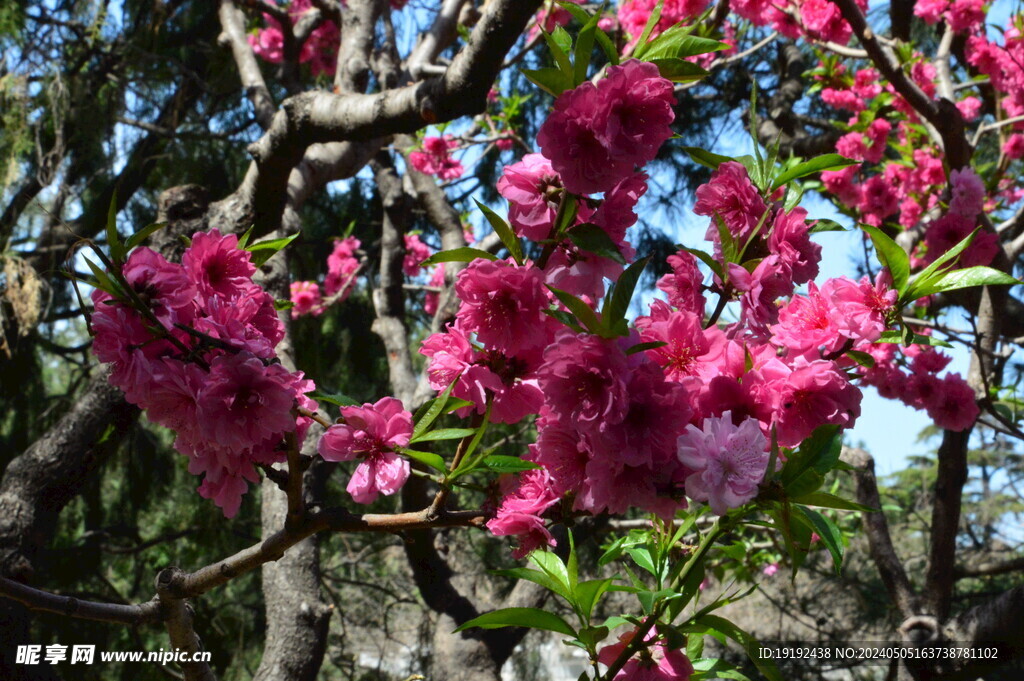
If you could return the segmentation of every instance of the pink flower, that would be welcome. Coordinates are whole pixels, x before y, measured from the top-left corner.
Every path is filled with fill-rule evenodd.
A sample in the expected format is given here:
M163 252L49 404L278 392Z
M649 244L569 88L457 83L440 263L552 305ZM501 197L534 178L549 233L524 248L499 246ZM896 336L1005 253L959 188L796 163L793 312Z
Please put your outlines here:
M173 328L175 323L188 323L193 319L196 290L182 266L168 262L162 255L146 247L139 247L132 250L123 267L122 274L140 298L166 327Z
M975 225L975 218L967 218L951 212L931 222L925 234L925 243L927 247L926 261L932 262L972 233ZM999 249L998 236L991 232L979 231L970 245L959 257L957 263L962 267L989 265Z
M665 345L645 351L646 356L661 368L669 380L683 382L688 377L698 375L704 363L702 357L710 350L710 345L702 330L702 318L693 312L683 309L663 315L659 313L659 300L652 304L652 316L637 318L636 323L642 342L663 342Z
M821 258L821 246L810 240L810 225L807 221L807 210L797 207L788 213L778 209L773 222L768 242L769 251L778 255L781 261L791 269L794 284L804 284L818 275L818 264Z
M291 311L291 317L294 319L306 314L320 315L323 311L322 302L319 286L316 282L310 281L293 282L290 286L291 300L293 304Z
M205 233L199 232L193 235L191 245L182 256L182 263L185 270L203 302L213 296L219 296L225 299L232 299L253 286L252 277L256 269L248 252L237 248L238 239L236 235L221 236L217 229Z
M609 67L608 76L595 85L587 81L573 90L563 93L555 102L554 110L538 132L537 141L543 153L560 176L565 187L572 193L587 194L610 190L638 166L653 159L662 142L672 134L668 125L674 119L672 82L662 78L653 64L630 60L619 66Z
M1010 159L1017 159L1024 158L1024 134L1016 133L1009 136L1002 149L1003 153Z
M544 273L530 264L520 266L511 261L490 261L478 258L459 274L455 289L462 302L457 315L459 327L467 333L476 333L481 343L512 356L547 343L547 334L544 330L550 319L543 313L548 306L548 298L543 287Z
M359 261L356 257L356 252L361 246L360 241L354 237L347 238L335 241L333 250L327 259L328 270L324 283L324 294L333 298L337 296L342 300L346 299L354 288L356 274L360 265Z
M403 409L402 403L395 398L385 397L373 404L367 403L360 407L342 407L341 414L346 423L331 425L318 442L318 452L327 461L346 461L362 458L346 488L357 503L368 504L376 500L379 494L392 495L402 487L410 474L409 462L396 454L395 450L407 446L413 431L412 415Z
M965 380L961 378L959 374L955 373L946 375L942 380L939 388L932 393L929 398L924 400L924 406L929 416L938 427L953 431L965 431L973 425L979 414L979 409L976 403L974 391Z
M487 522L488 529L496 536L517 536L518 546L512 557L521 558L543 546L555 546L556 542L540 517L543 512L559 500L559 495L553 490L551 478L546 469L541 468L526 471L520 475L517 489L505 497L494 518Z
M899 199L893 187L882 176L873 176L862 185L861 201L859 207L862 212L883 219L892 215L897 212L899 205Z
M827 423L840 425L845 428L852 427L860 413L861 392L837 371L833 362L822 360L807 361L797 357L790 375L779 388L775 398L778 407L775 414L778 442L781 447L796 447L819 426Z
M450 134L443 137L425 137L423 141L423 151L414 151L409 153L409 161L417 171L425 174L436 175L443 180L453 180L461 177L464 171L462 164L450 156L451 149L457 148L459 144Z
M295 400L294 377L279 364L265 365L261 359L247 352L225 355L215 358L211 364L209 375L198 399L200 427L204 437L223 447L236 450L248 449L295 428L295 419L291 412Z
M638 218L634 210L640 198L646 193L648 176L640 171L629 175L607 192L604 199L590 220L606 231L614 242L621 245L624 241L628 228L635 224Z
M840 318L838 312L827 295L822 295L814 282L808 284L808 297L796 295L779 311L779 323L771 327L774 342L795 352L813 357L817 356L819 349L823 349L826 354L834 351L845 341L840 335Z
M779 562L774 562L765 566L762 571L766 577L772 577L778 572L779 568Z
M406 276L413 277L417 275L422 267L421 263L431 256L430 250L420 239L418 234L408 234L404 234L405 254L403 260L403 270Z
M860 342L875 342L886 329L888 317L897 299L897 292L889 286L889 277L883 272L878 274L873 285L865 275L858 284L844 277L826 280L822 292L837 313L836 318L840 334Z
M428 291L425 295L424 302L424 310L426 314L432 316L437 313L439 301L440 293L432 291ZM439 288L443 288L445 284L445 265L441 263L434 267L428 285L430 287Z
M891 130L891 124L885 119L879 118L872 121L865 133L851 132L841 137L836 143L836 152L848 158L876 163L880 162L886 148L889 134Z
M854 181L860 165L852 165L837 171L822 171L821 178L827 191L837 196L841 202L851 207L857 206L861 199L861 188Z
M562 189L561 181L548 160L540 154L526 154L521 161L505 167L502 176L497 183L497 191L509 201L508 218L519 234L534 241L538 241L548 238L558 205L558 196Z
M747 418L737 426L733 424L732 414L727 411L720 417L706 417L701 429L692 425L677 439L679 461L693 471L686 479L686 494L694 500L708 502L713 512L724 516L729 509L741 506L755 497L766 470L769 457L767 440L757 419Z
M639 167L654 159L661 144L673 135L670 125L675 117L672 107L675 103L673 83L661 76L655 63L627 60L619 66L610 66L607 75L597 86L600 97L600 109L594 113L598 138L615 158L628 160Z
M625 378L628 374L626 357L617 344L592 335L563 333L544 353L544 363L539 371L540 385L553 415L560 420L585 428L595 428L603 424L618 424L625 416L628 403L628 394Z
M986 193L985 185L972 168L966 167L958 170L953 170L950 177L951 195L949 206L950 212L972 220L982 211Z
M657 287L667 294L669 304L677 308L692 312L703 318L705 303L705 298L702 293L703 276L697 266L696 258L687 251L682 251L667 258L667 263L672 267L672 273L664 275L657 283Z
M954 31L960 33L969 33L981 26L985 18L984 0L953 0L948 14L949 24Z
M688 657L681 650L669 650L663 641L655 641L645 649L645 654L630 659L616 675L612 681L688 681L695 670ZM607 666L613 664L636 634L635 630L621 635L618 643L603 647L599 652L598 661ZM653 638L653 629L647 638Z
M199 394L207 378L206 373L195 364L187 364L174 359L166 358L159 363L156 372L157 378L145 397L147 417L153 422L177 431L179 435L190 439L198 434L198 404Z
M969 122L976 120L980 114L982 103L979 98L973 96L969 96L956 102L957 109L959 110L966 121Z
M590 458L590 451L587 445L578 435L575 429L557 422L552 422L544 425L539 431L536 443L530 446L530 459L544 466L552 478L552 486L556 494L560 496L567 492L579 493L584 487L586 482L585 468Z
M929 24L934 24L941 20L944 12L948 9L950 4L949 0L919 0L913 7L914 14L922 19Z
M848 43L852 35L852 30L843 18L838 6L828 0L804 0L800 5L801 18L804 25L812 34L824 40L844 45Z
M738 162L730 161L721 164L711 177L709 182L697 188L696 193L697 200L693 209L696 214L721 218L732 235L740 244L745 244L768 209L749 177L746 168ZM720 245L717 224L713 218L705 238Z

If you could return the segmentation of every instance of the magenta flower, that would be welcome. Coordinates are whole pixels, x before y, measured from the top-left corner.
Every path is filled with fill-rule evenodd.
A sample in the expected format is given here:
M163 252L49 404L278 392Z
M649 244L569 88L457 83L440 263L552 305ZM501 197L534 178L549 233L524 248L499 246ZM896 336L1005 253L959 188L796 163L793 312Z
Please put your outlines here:
M396 450L408 445L413 431L412 416L396 398L386 397L373 404L367 403L360 407L343 407L340 412L346 423L333 425L325 432L318 443L318 452L327 461L347 461L362 458L346 488L357 503L368 504L376 500L379 494L392 495L400 489L410 475L409 462L396 454Z
M829 297L821 293L814 282L810 282L808 288L808 296L794 295L786 306L779 309L779 323L771 327L773 342L794 352L816 358L820 349L824 349L827 354L839 348L846 339L840 335L840 316Z
M554 491L551 478L545 468L527 470L519 476L519 483L516 489L504 498L494 518L487 522L488 529L496 536L516 536L519 544L513 554L514 558L521 558L533 551L544 546L555 546L556 542L544 524L541 514L559 500L559 494Z
M718 215L739 244L745 244L768 209L749 177L746 168L738 162L730 161L721 164L711 177L709 182L697 188L696 193L697 200L693 209L696 214L712 217ZM720 244L717 223L712 219L705 238L714 242L720 250Z
M327 296L339 298L344 301L354 288L356 274L360 264L355 252L361 247L360 241L354 237L348 237L341 240L336 240L332 252L327 259L328 271L324 281L323 292Z
M193 235L191 245L182 256L182 264L192 283L198 291L200 297L204 302L215 295L229 300L238 296L254 286L252 276L256 269L248 252L237 248L238 239L236 235L221 236L217 229L205 233L199 232Z
M216 357L211 364L209 375L198 399L200 425L204 437L223 447L236 450L245 450L295 428L295 419L291 412L295 399L294 376L278 364L265 365L261 359L247 352Z
M189 323L194 315L194 309L196 290L182 266L170 263L160 254L146 247L139 247L132 250L123 268L122 274L134 290L166 327L173 328L175 323Z
M667 258L667 262L672 269L671 273L663 276L657 283L657 287L666 293L670 305L679 309L694 313L703 319L706 300L702 292L703 276L697 265L696 258L688 252L682 251Z
M695 670L688 657L681 650L669 650L663 641L653 641L646 650L646 654L631 658L616 675L612 681L688 681ZM603 647L598 653L598 661L605 666L611 666L636 635L636 629L621 635L618 643ZM648 635L648 639L654 638L654 630Z
M779 209L772 224L768 244L769 251L779 256L780 260L790 267L794 284L803 284L815 278L818 274L819 269L818 265L821 258L821 246L810 240L810 225L807 221L807 210L798 207L787 213Z
M945 375L941 382L941 386L924 405L929 417L941 428L953 431L963 431L973 426L980 412L973 389L958 373Z
M544 364L540 370L540 387L555 418L586 428L596 428L603 425L618 423L625 417L628 400L625 378L628 374L626 357L616 343L586 334L575 335L565 332L544 352Z
M606 77L596 86L600 96L600 109L595 112L596 135L615 159L627 160L634 165L641 166L654 159L661 144L673 135L669 126L675 118L673 108L675 102L673 83L661 76L656 64L630 59L618 66L609 67Z
M403 260L403 270L406 276L413 277L417 275L422 267L421 263L431 256L429 247L421 241L418 234L404 234L405 254Z
M836 318L839 330L842 334L859 342L875 342L886 329L888 316L897 299L898 293L889 286L890 278L886 272L879 272L873 285L866 276L858 282L842 277L827 280L822 288L822 296L828 299L837 313Z
M708 502L713 512L724 516L729 509L739 507L755 497L766 470L769 458L768 441L761 429L761 424L754 418L744 419L738 426L734 425L731 412L724 412L722 416L705 418L702 429L690 424L677 441L679 462L693 471L686 479L686 494L694 500Z
M507 355L514 355L546 344L548 336L544 329L550 322L544 311L549 305L544 285L544 272L529 264L520 266L511 261L489 261L478 258L459 274L455 289L462 302L457 315L459 328L468 333L475 333L480 342Z

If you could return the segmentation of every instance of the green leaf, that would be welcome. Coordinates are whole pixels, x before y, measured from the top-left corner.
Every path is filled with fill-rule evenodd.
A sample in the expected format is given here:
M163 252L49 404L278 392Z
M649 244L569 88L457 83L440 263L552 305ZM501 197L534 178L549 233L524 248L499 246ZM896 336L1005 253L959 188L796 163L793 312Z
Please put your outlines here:
M830 219L816 219L814 225L810 228L809 233L830 232L849 231L846 227L835 221Z
M867 225L861 225L862 229L868 233L875 247L876 254L881 264L889 270L896 290L902 295L906 290L909 274L909 259L905 251L882 231L875 227Z
M776 177L771 187L773 191L778 188L793 180L824 171L840 169L858 163L858 162L833 153L816 157L803 162L783 172Z
M277 299L273 301L274 310L279 311L283 311L292 309L294 307L294 303L290 300L283 300Z
M944 253L940 255L909 282L909 286L904 297L905 301L915 300L926 295L918 292L930 285L941 276L940 269L947 270L952 268L954 260L972 243L980 228L976 228L970 234Z
M604 593L608 591L614 580L610 578L585 581L579 583L575 591L577 602L581 611L585 616L588 621L592 615L594 608Z
M633 560L637 565L656 577L658 572L653 560L651 553L646 547L629 548L625 551Z
M681 59L727 49L728 45L717 40L691 35L692 28L676 25L666 30L647 45L642 54L636 56L644 61L655 62L662 59Z
M491 209L478 201L474 199L477 206L482 211L494 230L517 263L522 264L524 260L522 248L519 239L514 232L508 223Z
M627 267L613 286L610 292L606 297L602 311L602 315L605 326L610 330L615 330L617 326L625 326L618 323L624 320L635 288L643 271L650 259L650 256L646 256Z
M436 453L419 451L406 448L399 448L399 453L423 464L435 470L442 472L446 471L446 464L443 458Z
M667 345L668 343L664 341L654 341L650 342L646 342L635 344L624 351L624 354L628 356L634 354L648 350L655 349Z
M551 67L545 67L538 69L522 69L521 72L526 78L539 87L553 96L557 97L567 90L572 89L573 85L571 77L557 68Z
M871 512L877 510L862 505L825 492L813 492L791 500L795 503L811 506L863 512Z
M460 439L471 436L477 431L475 429L459 428L447 428L431 431L414 437L409 441L412 443L430 441Z
M426 431L440 415L446 406L449 397L459 378L455 378L439 396L430 401L422 408L423 412L421 417L419 410L415 416L416 420L412 436L413 441Z
M564 619L553 613L537 608L505 608L482 615L467 622L455 629L453 633L457 633L473 627L489 629L517 626L552 631L566 635L576 637L576 632Z
M762 659L757 653L759 643L757 639L731 622L721 617L714 615L706 615L701 618L701 623L711 627L737 642L742 646L751 660L761 673L770 681L783 681L783 678L773 660L769 659Z
M849 350L844 354L857 363L867 368L871 368L875 366L875 358L868 353L860 351Z
M683 150L697 163L716 171L722 163L735 160L731 157L718 154L708 151L698 147L683 147Z
M723 274L723 265L715 259L709 254L701 250L684 247L679 248L695 256L711 269L713 273L724 279Z
M713 217L720 238L722 253L726 263L737 263L739 260L739 250L735 240L724 220L717 212ZM758 230L755 230L752 235L756 234Z
M633 56L638 59L642 59L643 54L649 46L648 40L650 36L660 19L664 3L664 0L658 0L657 4L649 17L641 34L637 42L637 47L634 51Z
M820 537L833 558L835 570L838 577L841 573L843 554L842 536L839 529L831 519L824 515L805 506L800 505L796 506L810 522L814 529Z
M619 65L619 56L618 51L606 33L598 27L596 33L596 37L597 41L612 65ZM591 20L591 16L582 7L567 0L557 0L558 4L572 14L581 24L585 25ZM597 15L598 19L601 15Z
M245 249L251 239L254 228L254 225L251 225L243 234L239 239L237 243L237 248L241 249Z
M459 248L437 252L420 264L424 267L446 262L471 262L479 258L491 261L498 260L497 256L482 250L470 247L461 247Z
M554 318L578 333L584 333L585 329L579 324L577 319L571 314L563 310L543 310L544 313Z
M581 223L568 231L568 237L576 246L585 251L610 259L623 265L628 263L621 253L619 248L605 230L592 223Z
M167 223L152 223L132 234L125 242L125 249L130 250L139 245L150 235L166 226Z
M332 404L339 407L352 406L360 406L363 404L356 399L340 393L328 393L317 390L305 394L312 399L318 402Z
M938 338L915 334L911 334L911 344L926 345L940 347L953 348L952 344ZM890 343L903 344L905 340L903 332L895 330L884 331L879 339L874 342L879 343Z
M510 577L516 579L526 580L537 584L558 595L567 601L572 601L572 596L566 586L560 583L545 572L523 567L510 568L512 569L494 570L493 574Z
M1005 273L990 267L978 266L964 269L959 269L947 272L932 282L919 288L913 285L908 292L908 298L915 299L936 293L980 286L993 285L1015 285L1023 282Z
M683 59L663 58L664 59L649 60L658 67L661 77L665 78L671 81L679 83L690 82L702 79L710 73L707 70L697 64Z
M252 262L257 267L261 266L275 254L287 246L299 236L298 232L290 236L257 242L249 246L244 249L252 254Z
M565 590L567 594L567 600L572 601L572 586L568 570L566 566L558 555L552 552L543 550L536 550L529 554L528 560L535 565L543 572L549 576Z
M502 474L507 473L515 473L528 470L541 468L541 466L533 462L524 460L518 457L503 455L488 455L482 461L482 465L493 472Z
M788 494L792 496L798 496L815 491L822 481L822 476L832 469L841 452L842 433L840 428L832 423L817 427L808 439L803 442L800 447L791 453L781 472L781 481ZM811 489L805 489L812 482L818 483Z
M570 80L573 75L573 69L568 54L571 49L572 41L571 36L560 26L556 26L555 30L550 33L541 29L541 32L551 52L557 66Z
M577 86L586 80L597 29L597 23L601 16L596 14L585 22L578 36L573 54L574 68L574 85Z
M120 288L109 276L103 269L87 258L83 256L84 260L96 279L95 286L115 297L120 297L121 293Z
M116 225L116 218L118 210L117 203L117 192L116 188L112 195L111 203L108 208L108 213L106 225L106 235L111 256L114 263L119 264L124 262L127 254L125 246L121 242Z
M582 300L567 292L548 285L547 287L580 321L589 331L596 334L600 334L603 326L601 321L591 307Z

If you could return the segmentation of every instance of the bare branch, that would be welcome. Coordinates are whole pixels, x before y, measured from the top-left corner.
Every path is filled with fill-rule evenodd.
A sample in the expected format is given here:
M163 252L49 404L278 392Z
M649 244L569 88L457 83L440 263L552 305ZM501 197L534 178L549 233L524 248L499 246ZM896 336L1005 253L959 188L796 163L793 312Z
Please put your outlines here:
M237 8L232 0L220 0L218 13L223 31L219 39L221 43L230 46L244 89L254 108L256 118L261 128L265 130L270 126L276 107L266 84L252 48L246 39L244 14Z
M158 601L154 600L142 604L130 605L85 601L72 597L59 595L33 588L0 575L0 595L20 603L30 610L53 613L73 618L133 625L137 625L160 621L161 615Z
M193 622L193 612L184 599L172 596L169 587L181 572L178 568L171 567L161 571L158 575L156 581L158 600L169 635L171 646L189 655L190 661L179 663L184 673L185 681L216 681L216 677L207 662L195 661L196 654L203 651L201 642L194 629Z

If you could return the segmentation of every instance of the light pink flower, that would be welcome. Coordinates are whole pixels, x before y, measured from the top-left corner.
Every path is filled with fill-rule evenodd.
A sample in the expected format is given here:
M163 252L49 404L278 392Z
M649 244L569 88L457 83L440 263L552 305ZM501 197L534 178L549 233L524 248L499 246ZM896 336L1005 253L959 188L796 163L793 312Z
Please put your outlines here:
M394 450L407 446L413 431L412 415L403 409L402 403L395 398L385 397L373 404L367 403L360 407L342 407L341 414L346 423L331 425L318 442L318 452L327 461L348 461L358 458L362 459L346 488L357 503L368 504L376 500L379 494L392 495L402 487L410 474L409 462L396 454Z
M464 171L463 164L451 157L451 150L456 148L460 145L450 134L443 137L424 137L422 150L417 150L409 153L409 161L417 171L426 174L438 176L441 180L453 180L461 177Z
M293 305L290 316L294 319L307 314L319 315L323 312L322 301L319 285L315 282L311 281L297 281L290 284L291 301Z
M686 479L686 494L696 501L707 501L715 514L724 515L731 509L742 505L755 497L766 470L769 457L767 440L757 419L747 418L737 426L733 424L732 414L726 411L722 416L705 418L701 428L689 424L686 432L679 436L677 445L679 461L693 471Z

